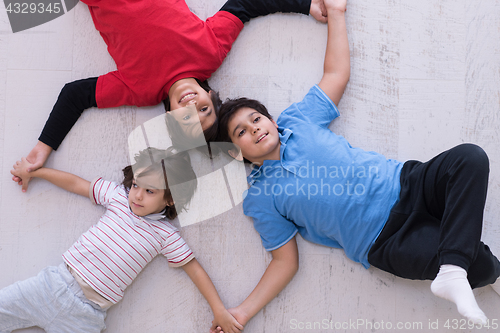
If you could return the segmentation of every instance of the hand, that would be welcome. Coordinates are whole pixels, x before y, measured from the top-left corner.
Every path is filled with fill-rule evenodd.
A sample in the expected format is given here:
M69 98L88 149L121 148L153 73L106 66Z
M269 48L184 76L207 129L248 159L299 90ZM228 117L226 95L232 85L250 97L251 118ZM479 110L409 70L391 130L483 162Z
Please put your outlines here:
M327 23L327 11L324 2L324 0L312 0L311 3L310 11L310 15L316 19L318 21L322 23Z
M244 328L242 324L238 322L228 310L224 310L222 313L214 314L214 320L210 329L210 333L239 333Z
M238 307L234 308L228 309L228 311L238 322L239 323L244 326L246 325L250 318L241 309L240 307Z
M21 161L17 161L15 165L13 165L13 170L12 168L11 173L12 175L20 180L19 182L27 185L29 181L31 178L28 171L26 171L30 168L32 168L32 164L28 162L26 158L23 157ZM22 192L27 192L23 184L23 187Z
M28 173L37 169L43 166L52 151L51 147L40 141L38 142L28 155L26 159L29 163L28 167L26 171ZM22 191L26 192L31 177L27 176L28 177L20 177L11 172L14 176L12 178L13 181L18 182L19 185L22 185Z

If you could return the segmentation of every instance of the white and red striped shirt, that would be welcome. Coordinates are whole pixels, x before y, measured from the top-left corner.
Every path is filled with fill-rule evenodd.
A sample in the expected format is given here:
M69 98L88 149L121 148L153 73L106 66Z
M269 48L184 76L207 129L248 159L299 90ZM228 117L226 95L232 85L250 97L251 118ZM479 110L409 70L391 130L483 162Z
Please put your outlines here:
M154 257L160 253L167 257L170 266L182 266L194 258L194 254L179 234L178 230L168 222L159 219L159 214L142 217L135 215L129 207L127 194L125 188L121 185L98 178L90 185L90 198L94 203L104 206L107 210L97 223L81 236L75 244L63 254L64 261L86 282L98 293L115 304L123 298L124 291L139 273Z

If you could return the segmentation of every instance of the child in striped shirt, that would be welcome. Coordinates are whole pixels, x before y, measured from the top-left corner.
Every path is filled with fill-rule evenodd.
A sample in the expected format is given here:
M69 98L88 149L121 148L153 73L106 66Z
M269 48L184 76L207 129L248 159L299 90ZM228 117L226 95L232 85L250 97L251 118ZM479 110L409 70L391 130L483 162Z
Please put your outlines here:
M238 332L243 328L226 310L210 278L194 257L193 253L174 227L164 218L173 219L188 204L194 193L197 183L188 154L152 148L147 148L135 156L136 163L123 169L124 179L121 185L98 178L91 182L69 173L53 169L41 168L29 174L25 171L30 164L25 158L17 162L11 173L23 179L34 177L42 178L66 190L89 198L93 203L102 205L107 209L99 221L80 237L63 255L64 262L59 267L47 267L35 277L19 282L0 290L0 333L37 325L49 332L101 332L105 327L104 321L107 309L121 300L125 289L151 260L160 253L167 257L170 266L183 268L207 300L215 316L213 327L220 326L224 332Z

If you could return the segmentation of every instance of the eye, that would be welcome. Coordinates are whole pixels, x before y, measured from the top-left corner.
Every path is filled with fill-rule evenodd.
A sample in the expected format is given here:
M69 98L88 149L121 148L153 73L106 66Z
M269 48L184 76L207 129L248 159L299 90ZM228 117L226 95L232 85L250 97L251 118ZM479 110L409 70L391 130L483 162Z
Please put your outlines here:
M185 120L188 120L192 117L190 115L187 115L181 119Z
M146 192L150 194L154 194L154 191L149 189L147 189Z
M136 183L134 182L133 182L131 187L133 188L137 188L138 187Z
M243 130L242 130L238 133L238 137L242 136L245 132L244 128Z
M201 112L205 112L208 111L208 106L206 106L200 109Z
M261 116L257 117L254 119L254 123L258 122L259 121L261 117L259 117Z

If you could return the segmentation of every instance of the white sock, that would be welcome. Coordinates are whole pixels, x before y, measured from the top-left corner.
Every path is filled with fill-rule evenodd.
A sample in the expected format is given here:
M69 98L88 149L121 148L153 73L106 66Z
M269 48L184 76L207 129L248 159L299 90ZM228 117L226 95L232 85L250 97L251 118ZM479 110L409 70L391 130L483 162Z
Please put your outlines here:
M497 278L496 282L492 284L491 285L491 286L498 295L500 295L500 278Z
M467 278L467 273L463 268L453 265L441 265L439 272L431 285L431 290L434 295L453 302L457 305L458 312L473 322L479 324L486 324L487 318L483 311L479 308Z

